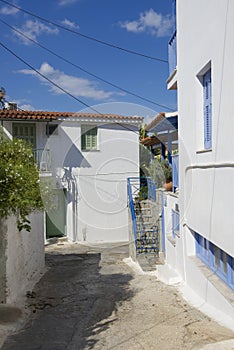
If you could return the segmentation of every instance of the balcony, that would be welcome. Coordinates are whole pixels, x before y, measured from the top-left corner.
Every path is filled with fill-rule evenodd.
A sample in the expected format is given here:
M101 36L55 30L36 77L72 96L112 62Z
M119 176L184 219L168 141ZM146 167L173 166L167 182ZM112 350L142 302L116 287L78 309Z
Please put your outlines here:
M176 30L175 30L168 44L168 51L169 71L169 77L167 81L168 88L169 90L176 89L177 89L177 80L176 76L177 70L176 72L177 62L177 34Z
M51 158L51 154L49 149L36 149L33 151L35 162L36 160L37 166L41 176L45 175L45 176L53 174L52 173Z

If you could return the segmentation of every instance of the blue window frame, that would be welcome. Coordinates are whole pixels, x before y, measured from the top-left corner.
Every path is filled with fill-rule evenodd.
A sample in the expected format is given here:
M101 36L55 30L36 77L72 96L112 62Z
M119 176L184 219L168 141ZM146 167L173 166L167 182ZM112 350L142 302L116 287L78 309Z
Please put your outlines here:
M217 246L210 242L204 237L196 232L195 236L196 242L196 254L216 275L220 278L234 291L234 258L229 255L224 251Z
M209 69L203 76L203 86L204 106L204 149L208 149L212 148L212 92L211 73L211 69Z
M175 237L178 236L180 231L180 216L179 212L173 209L172 210L172 232L173 238L177 238Z

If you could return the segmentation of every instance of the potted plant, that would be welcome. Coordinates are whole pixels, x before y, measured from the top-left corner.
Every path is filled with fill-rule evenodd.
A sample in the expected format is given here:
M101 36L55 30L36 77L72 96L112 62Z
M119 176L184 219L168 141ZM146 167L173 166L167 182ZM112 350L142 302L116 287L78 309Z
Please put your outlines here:
M163 167L164 169L165 181L163 185L163 186L166 191L172 191L173 184L172 183L172 168L168 163L167 161L164 161Z
M155 158L153 162L146 168L147 176L149 176L155 181L157 189L158 188L164 187L167 191L171 191L172 189L172 169L171 167L166 160L163 161Z

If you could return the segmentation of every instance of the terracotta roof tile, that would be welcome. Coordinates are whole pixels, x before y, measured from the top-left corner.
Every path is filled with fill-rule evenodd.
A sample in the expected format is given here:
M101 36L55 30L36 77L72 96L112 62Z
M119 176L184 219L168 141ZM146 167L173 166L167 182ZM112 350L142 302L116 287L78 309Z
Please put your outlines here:
M148 131L154 126L160 122L165 119L165 114L166 113L162 112L158 114L145 128L146 131Z
M34 111L12 110L0 110L0 120L4 119L11 120L17 120L15 119L22 120L56 120L60 118L78 118L76 119L83 118L96 118L117 119L130 120L138 122L140 122L144 119L142 117L134 116L126 116L114 114L105 114L91 113L61 112L39 111Z
M160 139L155 136L149 136L147 137L142 139L140 143L145 146L151 146L156 144L160 144L161 143Z

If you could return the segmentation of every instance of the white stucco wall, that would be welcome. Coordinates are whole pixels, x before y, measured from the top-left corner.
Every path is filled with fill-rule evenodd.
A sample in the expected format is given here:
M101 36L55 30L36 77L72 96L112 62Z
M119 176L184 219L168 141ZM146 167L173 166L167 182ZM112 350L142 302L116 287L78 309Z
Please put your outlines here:
M234 224L233 203L234 187L229 185L230 179L234 177L234 167L233 156L234 140L233 136L234 122L231 117L234 106L234 101L231 95L234 73L233 61L234 57L234 43L232 37L234 26L234 4L225 0L203 1L190 2L183 0L178 0L178 17L177 21L178 33L177 43L178 61L178 93L180 149L180 184L184 184L180 189L181 208L184 214L184 219L187 225L233 256L234 256L234 246L229 244L229 240L232 235L232 228ZM203 148L203 98L202 85L196 75L206 66L211 61L212 79L212 151L202 153Z
M52 156L52 162L54 171L61 179L64 173L63 168L69 169L72 180L72 184L68 190L67 223L67 235L69 239L74 240L93 242L102 241L108 242L129 240L128 223L127 198L127 177L139 176L139 157L138 126L128 125L124 127L116 123L92 123L98 126L98 149L94 151L81 151L81 123L77 121L67 121L60 124L58 134L50 137L45 148L50 148ZM93 122L87 121L82 124L89 124Z
M228 287L224 288L224 282L215 281L205 275L195 259L195 240L191 229L205 237L230 255L234 257L234 245L230 243L233 238L234 217L233 213L234 207L233 203L234 189L230 181L234 176L234 163L233 158L234 140L233 136L234 124L232 113L234 106L234 100L232 96L232 90L234 74L234 67L232 63L234 59L234 43L232 38L234 29L234 3L227 0L190 1L182 0L177 0L177 71L179 130L179 154L180 182L179 197L181 224L181 236L176 245L176 258L173 250L170 258L175 262L175 270L183 277L186 287L199 295L205 304L207 303L220 310L233 319L234 317L233 307L228 296ZM212 78L212 148L209 152L204 150L203 109L203 89L199 77L210 64ZM226 292L222 292L223 287Z
M16 303L18 299L25 295L26 290L30 290L43 272L45 264L44 242L43 221L43 213L34 213L29 216L31 223L31 232L22 231L18 232L16 225L16 219L13 217L8 218L5 223L7 230L4 235L4 239L6 240L5 259L6 297L6 303Z
M165 193L164 195L165 201L164 211L165 233L165 262L173 268L177 267L177 262L176 245L178 242L179 238L177 237L174 238L172 235L172 209L174 209L175 211L176 204L180 203L179 202L178 197L174 195L169 193Z
M36 138L37 148L44 149L50 149L51 153L52 169L52 174L54 178L61 179L64 174L64 167L68 170L70 178L70 184L67 189L67 198L66 229L67 237L73 241L86 241L90 242L105 241L124 241L129 240L128 225L127 198L127 177L139 176L139 157L138 122L132 125L121 120L113 121L93 121L93 118L87 118L83 122L78 120L68 121L57 121L53 123L59 124L58 133L48 138L46 134L46 122L42 121L35 122L36 126ZM98 129L98 149L95 151L81 151L81 124L90 124L97 125ZM4 126L12 133L12 123L4 121Z

